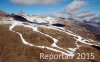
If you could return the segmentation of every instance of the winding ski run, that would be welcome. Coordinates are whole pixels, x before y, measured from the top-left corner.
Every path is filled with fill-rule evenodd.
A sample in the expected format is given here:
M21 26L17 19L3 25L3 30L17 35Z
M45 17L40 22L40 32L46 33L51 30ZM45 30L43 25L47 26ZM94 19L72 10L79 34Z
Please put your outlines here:
M94 45L100 47L98 42L97 44L94 44L89 42L96 42L94 40L91 40L91 39L86 39L74 33L72 31L68 30L65 31L65 29L64 28L54 27L54 26L43 26L43 25L41 26L33 24L25 25L25 24L23 24L23 22L20 21L15 21L15 19L9 28L9 30L19 35L23 44L30 46L30 47L45 48L49 50L54 51L54 52L59 52L60 53L68 56L71 56L74 57L75 54L75 51L80 48L79 47L82 47L77 42L80 42L84 44L87 44L87 45ZM24 26L25 27L31 28L33 30L33 32L37 32L41 34L44 35L52 39L54 41L53 44L51 45L51 47L47 47L47 46L37 46L37 45L35 45L28 42L28 41L25 40L22 34L13 30L13 28L15 28L15 26ZM58 46L57 44L59 41L55 38L47 34L45 34L41 32L38 30L38 27L44 27L44 28L48 28L48 29L54 29L54 30L61 31L61 32L64 32L65 34L72 36L76 40L76 43L75 43L76 44L76 47L75 48L68 48L68 49L65 49ZM55 49L54 47L56 47ZM64 53L63 51L65 51ZM63 50L63 51L60 50ZM57 49L56 48L57 48Z

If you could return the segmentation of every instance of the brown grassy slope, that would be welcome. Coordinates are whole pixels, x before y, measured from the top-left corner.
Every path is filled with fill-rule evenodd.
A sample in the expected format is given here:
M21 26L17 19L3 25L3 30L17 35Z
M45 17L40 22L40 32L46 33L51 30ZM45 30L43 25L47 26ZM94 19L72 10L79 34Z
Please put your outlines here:
M100 50L98 50L95 48L91 46L88 46L83 44L83 48L82 46L77 52L81 53L84 52L84 53L88 52L91 53L89 52L95 53L95 58L94 60L88 59L90 60L83 59L85 60L79 60L75 59L71 60L62 60L62 59L47 61L49 60L40 60L39 55L40 53L51 54L59 54L61 53L56 53L52 51L50 51L46 49L42 49L34 47L27 46L22 43L20 38L19 35L18 35L15 33L11 32L8 30L8 26L4 25L6 26L0 26L0 61L3 62L99 62ZM39 34L36 32L31 32L31 29L20 26L21 27L16 27L14 30L19 32L23 34L24 38L31 43L37 45L43 45L50 46L52 44L53 40L43 35ZM58 44L60 47L68 49L66 48L70 47L75 47L74 40L72 40L71 36L68 36L67 34L67 36L61 32L58 32L54 30L50 30L46 29L48 30L41 29L41 31L45 33L48 32L50 32L46 34L49 34L54 37L58 39L59 37L60 39L58 40L61 40ZM54 33L55 31L56 33L56 34Z

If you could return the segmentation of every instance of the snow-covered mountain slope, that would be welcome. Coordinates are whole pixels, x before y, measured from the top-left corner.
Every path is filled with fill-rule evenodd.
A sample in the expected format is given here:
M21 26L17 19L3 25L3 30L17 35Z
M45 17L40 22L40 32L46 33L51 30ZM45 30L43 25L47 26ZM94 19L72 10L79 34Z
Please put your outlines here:
M87 52L91 53L95 53L96 61L99 61L100 49L99 51L96 47L100 48L100 43L96 38L96 37L83 27L67 19L64 19L48 17L43 18L39 17L34 18L34 17L30 19L30 17L26 17L27 21L21 18L20 20L19 18L16 20L12 20L12 23L8 24L0 24L0 42L0 52L2 59L3 57L2 62L12 62L16 60L18 62L22 61L23 62L28 62L26 61L33 62L39 62L44 61L48 62L48 60L43 60L39 59L39 55L40 53L55 54L61 54L70 56L76 58L78 52L79 53L83 53L81 52L87 53ZM67 62L73 61L71 62L77 61L81 62L83 60L76 60L78 59L70 60L65 60L57 59L59 60L54 60L52 61L58 62L62 61L63 62L69 61ZM58 23L65 25L66 26L61 27L59 26L55 26L51 24L55 24ZM90 59L88 60L84 59L83 61L87 61L90 62L94 59ZM42 25L38 23L45 23L48 25L42 24ZM37 22L35 23L29 23L31 22ZM35 21L33 20L36 19ZM48 20L48 24L47 22Z

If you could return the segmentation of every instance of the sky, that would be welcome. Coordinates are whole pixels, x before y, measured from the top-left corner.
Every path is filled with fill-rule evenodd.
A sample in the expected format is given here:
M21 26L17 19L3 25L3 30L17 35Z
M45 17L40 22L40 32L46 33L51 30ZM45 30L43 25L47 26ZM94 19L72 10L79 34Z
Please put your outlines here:
M72 11L72 12L75 11L86 11L87 10L92 11L98 14L100 14L100 0L6 0L0 0L0 10L4 11L8 13L19 13L17 12L22 11L30 15L38 14L49 15L50 14L57 13L62 14L58 12L63 12L63 10L65 14L66 14ZM78 3L80 3L84 4L82 5ZM82 2L77 2L77 1L81 1ZM37 1L39 2L34 2ZM40 2L42 1L42 3ZM47 2L45 2L46 1L47 1ZM47 3L48 2L50 2L48 3Z

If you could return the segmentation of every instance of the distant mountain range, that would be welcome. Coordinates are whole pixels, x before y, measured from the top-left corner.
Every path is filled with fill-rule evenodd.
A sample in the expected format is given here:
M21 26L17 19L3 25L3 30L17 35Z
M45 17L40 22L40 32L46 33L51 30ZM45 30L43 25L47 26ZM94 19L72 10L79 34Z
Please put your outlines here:
M100 22L100 15L93 13L95 12L88 11L84 11L82 12L76 13L72 15L72 18L77 19L77 21L85 21L94 22L97 23L95 22Z

